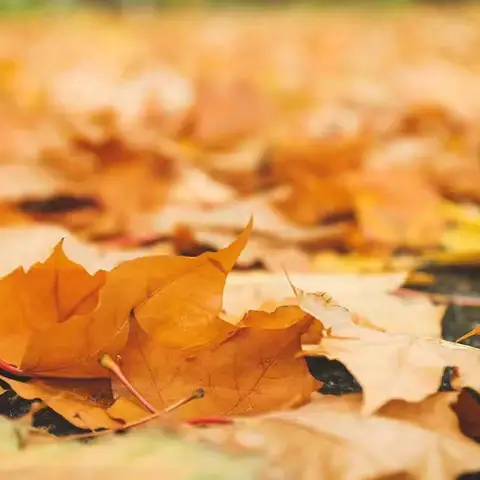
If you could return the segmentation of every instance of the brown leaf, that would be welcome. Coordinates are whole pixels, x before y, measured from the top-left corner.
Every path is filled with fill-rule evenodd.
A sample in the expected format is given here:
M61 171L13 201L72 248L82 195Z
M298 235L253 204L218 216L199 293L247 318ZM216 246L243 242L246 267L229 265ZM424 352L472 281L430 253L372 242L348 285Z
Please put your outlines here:
M166 347L175 348L189 348L204 344L221 334L223 325L218 319L222 304L223 291L226 278L246 244L253 226L252 220L243 232L229 247L214 253L207 253L195 258L169 257L145 258L134 260L120 266L118 270L131 271L131 279L138 278L143 281L144 298L135 305L134 316L139 325L153 340Z
M113 420L125 423L132 423L152 414L144 409L144 408L124 397L119 397L106 411L107 413Z
M215 342L198 349L180 350L167 348L156 339L150 338L134 321L128 343L121 355L122 370L139 392L158 409L162 409L191 393L192 388L204 388L206 395L202 400L193 402L179 409L177 414L182 418L210 415L252 414L269 411L282 405L286 406L308 397L318 383L310 376L305 361L295 356L300 350L300 337L309 330L313 321L296 307L279 308L274 313L253 312L245 317L239 329L226 322L222 330L231 332L218 338Z
M218 327L224 325L216 320L221 307L223 287L227 273L233 266L248 238L252 225L251 223L241 236L230 247L213 254L206 254L197 258L170 257L162 256L141 258L124 263L110 272L100 294L96 293L95 301L87 305L80 304L77 311L67 311L68 319L52 320L41 329L37 328L25 349L21 365L25 373L45 376L64 377L107 377L107 373L98 363L98 354L108 353L114 356L122 349L127 340L130 317L134 308L136 317L145 330L162 341L181 348L186 348L206 342L219 334ZM192 323L191 329L177 322L178 314ZM69 306L68 299L76 291L70 285L64 301ZM63 255L59 272L71 263ZM80 284L75 284L80 291L82 302L85 287ZM39 302L36 289L31 290L26 290ZM89 277L82 267L76 266L75 272L80 272ZM7 312L12 320L21 313ZM10 294L12 287L7 283L5 296ZM15 348L24 347L19 342ZM100 272L96 275L104 276L104 272ZM183 297L187 301L178 301ZM195 321L198 327L194 329Z
M80 428L91 430L99 428L115 428L121 426L122 422L116 421L107 413L107 409L113 402L109 380L103 379L92 380L50 379L39 380L33 379L28 382L21 382L2 377L20 397L27 399L40 399L51 408L61 415L72 424Z
M468 436L476 439L480 438L480 396L477 392L467 389L463 389L459 395L456 403L452 407L459 419L461 431Z
M3 278L0 282L0 296L3 306L0 316L0 329L2 329L2 360L12 363L19 364L29 348L37 348L37 332L66 323L72 316L87 314L95 308L99 297L99 291L105 282L106 272L99 271L93 277L81 266L68 259L63 252L62 243L59 243L49 258L43 263L36 263L27 272L20 268ZM47 344L43 348L50 348ZM64 348L69 348L67 343Z

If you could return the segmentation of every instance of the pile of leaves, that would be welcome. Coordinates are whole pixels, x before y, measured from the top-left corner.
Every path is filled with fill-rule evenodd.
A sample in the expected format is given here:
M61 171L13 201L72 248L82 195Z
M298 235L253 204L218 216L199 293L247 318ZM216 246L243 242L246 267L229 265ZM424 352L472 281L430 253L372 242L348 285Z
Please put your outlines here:
M283 279L291 297L278 302L272 295L263 308L238 314L238 300L245 307L241 283L232 284L233 306L223 301L226 279L253 231L251 222L235 241L224 249L194 257L168 256L143 256L91 274L67 257L60 242L46 261L15 269L0 280L2 381L22 398L42 401L21 423L4 425L3 451L10 459L0 467L4 473L19 474L34 465L49 474L65 472L112 477L121 469L125 479L142 470L155 474L168 470L170 479L193 473L231 479L225 468L239 468L239 478L258 478L280 471L285 478L376 478L407 473L415 478L453 478L459 474L480 470L480 446L473 441L480 436L480 349L441 340L435 333L439 309L427 300L417 303L389 296L382 325L379 314L352 313L325 293L305 293L286 275ZM309 371L305 355L334 359L348 369L362 387L362 392L337 397L314 392L323 385ZM59 441L43 429L32 429L31 423L46 406L83 431ZM449 391L438 391L446 366L455 368ZM138 432L119 440L111 434L136 427ZM75 439L102 437L86 447L75 444ZM116 460L127 452L134 459L127 468ZM196 465L184 461L184 456L203 459ZM52 465L49 457L60 454L62 460ZM252 297L252 283L242 283ZM360 294L364 303L368 298L368 290ZM375 298L382 298L377 284Z
M217 13L209 12L167 13L157 16L117 16L82 14L60 17L0 20L0 415L0 472L10 479L42 474L47 478L161 478L262 479L365 479L395 477L448 479L480 472L480 347L479 305L480 178L478 8L466 7L448 13L419 8L388 13L298 11Z
M6 19L1 28L0 77L0 197L3 225L42 221L59 223L89 240L100 240L118 248L153 245L157 252L192 255L216 249L233 240L254 213L257 227L239 265L278 271L284 266L297 271L390 270L413 264L411 256L476 251L480 235L479 190L480 181L477 77L478 9L467 7L452 14L426 9L378 13L289 11L224 14L209 12L116 17L88 15L30 20L19 25Z

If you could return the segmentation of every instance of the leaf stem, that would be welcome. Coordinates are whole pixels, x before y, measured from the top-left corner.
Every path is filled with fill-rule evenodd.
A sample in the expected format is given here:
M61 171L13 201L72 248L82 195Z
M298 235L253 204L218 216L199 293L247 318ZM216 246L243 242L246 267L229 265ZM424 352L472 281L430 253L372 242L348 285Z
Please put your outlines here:
M28 377L33 376L28 374L19 368L7 363L2 360L0 360L0 370L2 370L15 376Z
M157 419L174 410L190 402L190 401L203 398L205 393L203 389L199 388L190 395L168 407L164 411L159 411L135 421L109 430L105 430L74 435L67 437L66 440L76 440L94 438L107 435L116 432L124 431L147 423L153 420Z
M185 398L178 401L164 410L164 413L169 413L188 403L193 400L203 398L205 394L205 391L201 388L199 388L194 391L189 397L185 397Z
M130 382L126 377L123 372L119 365L107 354L103 354L99 361L100 365L106 369L112 372L118 379L127 389L133 395L137 398L140 403L150 412L154 414L162 413L164 412L160 412L143 397Z
M456 340L456 343L458 343L471 337L478 335L480 335L480 325L479 325L473 329L462 336Z

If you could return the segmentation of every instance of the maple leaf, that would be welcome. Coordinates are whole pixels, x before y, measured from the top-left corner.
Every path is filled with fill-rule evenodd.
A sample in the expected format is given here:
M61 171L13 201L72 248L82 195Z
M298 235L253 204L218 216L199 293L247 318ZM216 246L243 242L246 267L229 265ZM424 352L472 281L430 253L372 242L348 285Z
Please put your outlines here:
M66 258L60 241L51 255L44 263L36 263L26 272L21 267L0 280L0 296L3 306L0 316L0 356L3 361L16 364L20 363L30 349L42 348L37 344L40 333L56 326L60 330L76 315L84 315L94 309L98 301L99 291L105 282L107 272L101 271L92 276L81 266ZM76 342L76 338L65 339L63 347L67 349ZM51 348L46 344L44 348Z
M87 380L69 379L47 379L43 380L33 379L28 382L20 382L5 377L1 377L22 398L31 400L40 398L44 403L61 415L72 424L82 429L93 430L100 428L112 429L121 426L122 422L116 420L107 413L107 408L113 404L113 399L109 379L91 379Z
M172 346L187 347L207 341L218 334L215 320L221 307L223 287L227 273L233 266L247 239L252 226L251 222L242 235L229 247L216 253L208 253L196 258L157 256L140 258L122 263L110 272L102 289L97 307L92 313L74 316L68 321L37 332L22 360L23 372L59 377L97 377L107 375L98 362L100 352L115 355L122 349L127 339L130 320L134 316L142 327L153 336L169 342ZM190 314L202 328L196 330L188 325Z
M295 356L301 350L300 339L312 326L312 319L295 306L285 306L272 313L262 312L249 312L237 327L217 319L218 331L224 332L212 342L200 348L182 350L169 348L145 333L137 323L133 322L128 343L120 355L122 370L137 390L157 409L162 409L190 392L193 386L204 388L206 397L183 407L177 412L182 418L211 415L253 414L304 401L319 384L311 376L304 360ZM116 390L124 394L123 390L117 385Z
M435 305L427 298L420 296L408 298L403 298L389 294L404 282L405 274L399 273L374 275L344 275L292 274L291 277L295 285L318 291L328 291L341 304L353 312L357 323L367 320L371 326L392 332L407 333L423 336L441 337L441 321L446 307ZM228 314L239 317L244 314L247 306L251 309L263 309L264 302L272 302L277 306L289 303L293 293L284 273L274 275L261 272L233 272L227 279L224 295L224 309ZM417 321L418 317L423 318L422 322Z
M480 468L480 446L460 434L450 418L453 414L449 411L450 395L435 398L438 411L448 415L442 426L432 424L432 412L427 410L433 403L406 405L404 410L398 406L374 416L364 416L361 412L361 403L358 397L349 395L338 397L314 395L311 403L295 410L276 412L236 422L227 429L211 428L196 432L195 437L207 440L225 448L250 448L266 458L285 478L360 479L380 478L401 475L434 480L438 478L454 478L462 473L473 472ZM430 418L426 421L418 414L425 411ZM442 423L443 417L436 417L436 422Z
M423 337L402 333L383 332L357 325L348 311L341 306L328 304L321 294L307 294L296 287L295 291L302 309L320 320L327 331L318 345L304 345L304 354L323 356L337 360L344 364L355 377L363 388L364 396L363 413L373 413L391 399L401 399L413 402L420 401L438 390L444 369L449 366L457 367L457 377L455 385L480 389L480 350L429 337Z

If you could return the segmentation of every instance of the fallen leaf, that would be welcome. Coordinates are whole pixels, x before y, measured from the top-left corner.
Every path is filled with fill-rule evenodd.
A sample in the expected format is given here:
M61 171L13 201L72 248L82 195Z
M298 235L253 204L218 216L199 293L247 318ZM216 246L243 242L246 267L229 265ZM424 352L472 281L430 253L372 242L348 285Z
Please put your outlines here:
M142 258L125 263L116 270L126 276L128 271L132 278L138 278L142 280L143 299L135 304L133 315L141 328L156 342L164 346L174 348L189 348L204 344L222 334L223 323L217 319L222 306L223 289L227 276L247 242L253 226L252 220L241 235L229 246L215 253L207 253L195 258L172 257Z
M435 479L440 478L448 479L464 473L477 471L480 466L480 447L469 439L450 435L402 420L378 416L365 417L357 410L348 412L331 408L324 408L321 402L315 402L293 411L273 413L259 418L236 423L233 427L220 432L207 432L199 434L208 438L217 437L217 443L244 446L249 445L254 446L279 468L287 478L350 478L365 479L407 474L415 478Z
M60 243L55 248L50 257L43 263L36 263L26 272L21 268L14 271L0 281L0 297L4 306L0 315L0 326L2 330L1 354L4 361L19 365L29 349L38 348L36 342L38 332L66 323L73 316L87 314L95 308L99 297L99 290L105 284L106 272L100 271L92 276L82 267L67 258ZM74 337L69 343L76 342ZM70 348L67 343L64 348ZM47 343L44 348L50 348Z
M286 244L302 244L319 245L335 243L344 236L349 227L347 222L337 225L306 228L298 226L284 218L269 205L267 199L262 196L258 196L208 209L200 207L195 208L175 205L167 206L153 218L151 216L144 219L139 224L135 223L131 226L137 231L145 230L159 234L170 234L177 225L188 226L193 232L200 231L214 231L236 233L240 231L251 216L255 218L256 227L253 237L262 237ZM142 227L141 224L147 225Z
M106 412L113 420L127 424L140 420L148 416L150 413L132 401L124 397L119 397L111 406L106 409Z
M238 328L226 322L223 331L229 330L212 343L196 349L182 350L167 348L156 339L152 339L134 321L128 343L121 355L121 365L124 373L138 391L156 408L161 409L190 394L193 388L203 388L206 396L201 400L192 402L172 414L183 418L214 415L252 414L269 411L282 405L286 406L306 399L319 383L310 375L304 359L295 357L300 351L300 338L311 328L312 320L304 315L296 306L281 308L270 314L263 312L252 312L245 317ZM124 391L117 386L117 390L123 395Z
M458 418L453 408L461 392L439 392L426 397L423 401L411 403L401 400L392 400L387 403L376 412L375 416L399 420L441 434L465 440L465 436L461 432ZM362 408L362 394L351 393L339 396L316 394L312 394L312 410L316 411L320 408L341 413L359 413Z
M43 198L52 196L62 191L62 182L54 172L36 166L17 164L0 165L0 177L1 181L0 186L0 197L2 202L14 202L20 200L35 198Z
M29 400L40 399L47 405L62 416L72 424L80 428L90 430L101 428L113 429L121 426L123 422L117 421L107 414L107 409L113 402L109 380L104 379L88 380L57 379L53 380L49 379L39 380L33 379L28 382L21 382L2 377L19 396Z
M88 314L73 315L66 322L54 324L49 328L36 331L26 350L21 363L22 370L27 374L60 377L103 377L109 375L98 363L99 353L109 353L114 358L124 346L127 340L130 321L134 316L144 329L159 341L170 342L170 346L186 348L201 344L218 335L221 322L216 320L221 308L222 292L226 276L246 242L252 227L251 223L231 246L214 254L205 254L195 259L180 257L157 256L140 258L123 263L110 272L101 290L96 308ZM188 329L187 323L177 322L178 315L191 323ZM187 302L181 302L178 298L187 298ZM197 282L202 282L201 289ZM207 284L210 290L207 294ZM163 324L158 323L163 318Z
M479 393L469 389L463 389L458 396L456 403L451 407L458 417L460 425L460 428L464 435L468 436L477 440L480 438L480 397Z
M456 385L480 390L480 350L429 337L424 337L401 333L383 332L357 325L347 310L337 306L330 307L319 294L307 294L296 289L300 307L307 313L319 319L328 331L328 335L323 336L318 345L304 345L304 353L308 355L323 356L340 361L355 377L363 388L363 413L372 414L391 399L399 399L417 403L437 391L445 368L450 366L457 367Z
M291 273L293 284L309 290L320 291L328 291L339 303L377 327L391 332L408 333L436 337L441 336L441 321L446 307L434 305L428 298L419 297L413 298L400 298L388 293L397 289L403 283L406 273L360 275L295 274ZM285 299L294 295L285 274L247 273L235 272L227 278L223 308L229 315L242 316L247 308L259 309L265 301L273 301L277 306L284 303Z

